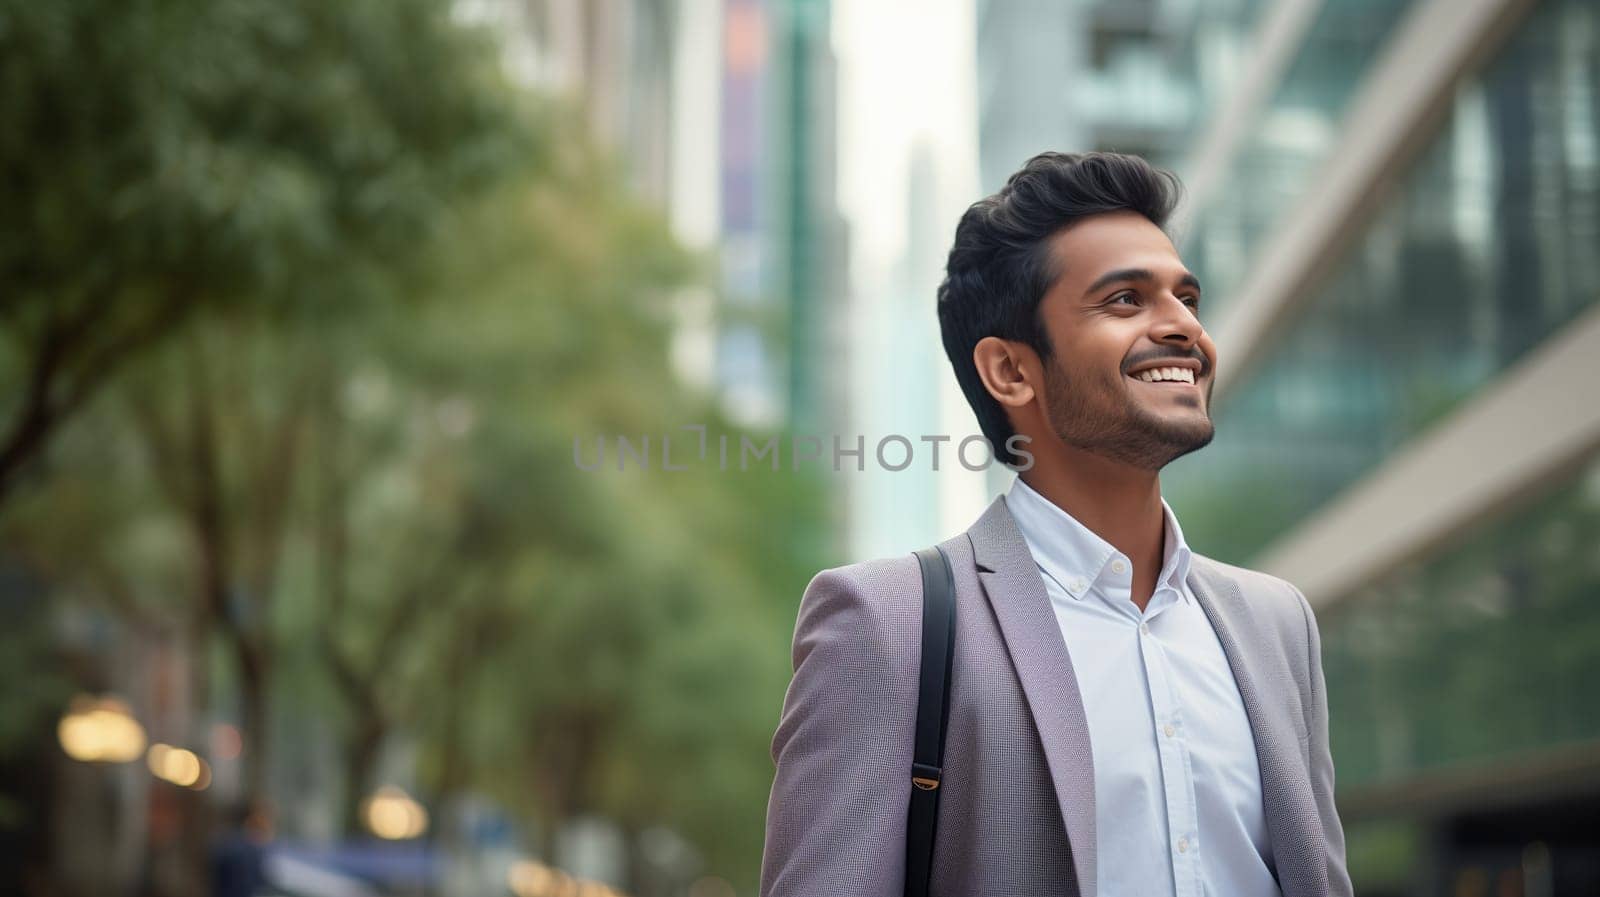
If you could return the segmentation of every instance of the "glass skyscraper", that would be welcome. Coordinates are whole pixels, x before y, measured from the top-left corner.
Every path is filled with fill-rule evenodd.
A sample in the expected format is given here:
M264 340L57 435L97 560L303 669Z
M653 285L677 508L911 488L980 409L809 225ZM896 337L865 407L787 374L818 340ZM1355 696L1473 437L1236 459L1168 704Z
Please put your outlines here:
M1315 604L1323 638L1338 794L1358 894L1600 894L1600 402L1590 394L1600 375L1600 4L1590 0L1264 0L1258 3L1157 0L1135 4L1078 3L1067 15L1088 41L1075 82L1135 78L1146 92L1177 84L1190 112L1140 136L1075 120L1071 147L1053 143L1063 124L1041 122L1035 148L1136 150L1176 169L1194 189L1173 236L1207 291L1204 319L1219 348L1215 442L1164 471L1163 489L1198 552L1287 577ZM1018 4L979 4L980 34L999 47L1002 27L1026 25ZM982 159L985 171L1014 169L1026 154ZM1167 101L1152 94L1146 120L1159 122ZM1008 103L1004 85L990 85L983 102Z

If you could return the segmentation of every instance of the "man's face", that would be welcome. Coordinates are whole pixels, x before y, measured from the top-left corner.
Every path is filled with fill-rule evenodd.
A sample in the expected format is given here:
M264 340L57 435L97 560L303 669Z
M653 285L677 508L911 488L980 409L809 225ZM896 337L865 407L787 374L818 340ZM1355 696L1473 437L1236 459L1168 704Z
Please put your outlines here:
M1084 219L1051 240L1057 278L1041 302L1040 318L1055 352L1044 364L1043 404L1051 428L1066 444L1144 469L1159 470L1174 459L1209 444L1215 432L1209 413L1217 349L1197 318L1201 289L1162 230L1136 212L1115 212ZM1194 382L1145 382L1135 370L1186 365Z

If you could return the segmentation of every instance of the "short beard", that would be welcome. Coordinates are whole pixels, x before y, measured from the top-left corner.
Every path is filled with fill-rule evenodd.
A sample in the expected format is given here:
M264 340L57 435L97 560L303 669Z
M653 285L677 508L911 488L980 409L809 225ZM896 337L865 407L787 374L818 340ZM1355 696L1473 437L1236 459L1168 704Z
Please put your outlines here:
M1047 359L1044 365L1047 391L1047 415L1050 428L1064 443L1078 449L1140 469L1158 471L1176 459L1207 445L1213 440L1215 431L1209 415L1212 382L1208 382L1205 397L1206 419L1201 423L1175 423L1150 415L1126 397L1126 387L1118 380L1106 382L1085 382L1075 387L1057 363ZM1122 398L1125 404L1120 413L1106 405L1114 398Z

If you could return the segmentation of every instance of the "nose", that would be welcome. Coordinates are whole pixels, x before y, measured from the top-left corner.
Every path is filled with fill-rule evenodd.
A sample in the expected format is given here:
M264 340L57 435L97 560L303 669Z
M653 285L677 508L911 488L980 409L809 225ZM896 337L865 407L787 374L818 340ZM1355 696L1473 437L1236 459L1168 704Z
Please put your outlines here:
M1191 348L1196 345L1204 333L1204 329L1197 317L1195 310L1174 294L1168 293L1159 300L1157 312L1152 318L1151 337L1154 342Z

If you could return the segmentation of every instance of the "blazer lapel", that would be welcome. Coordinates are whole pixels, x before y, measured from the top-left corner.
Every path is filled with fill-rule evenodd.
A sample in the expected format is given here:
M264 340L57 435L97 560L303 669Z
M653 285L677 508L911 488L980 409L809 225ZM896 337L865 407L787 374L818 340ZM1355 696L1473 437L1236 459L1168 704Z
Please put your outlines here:
M1094 774L1090 740L1081 697L1065 642L1035 562L1002 497L998 498L968 532L979 576L995 614L1033 716L1065 824L1081 896L1095 897L1097 888Z
M1295 729L1282 702L1271 702L1257 685L1291 675L1286 671L1276 674L1259 652L1279 641L1263 632L1256 622L1236 580L1200 557L1186 580L1211 623L1228 660L1245 708L1254 738L1262 788L1264 815L1279 883L1284 895L1327 893L1326 866L1307 862L1307 847L1320 847L1323 834L1304 830L1303 821L1316 818L1315 806L1310 806L1310 785L1298 760L1300 752Z

